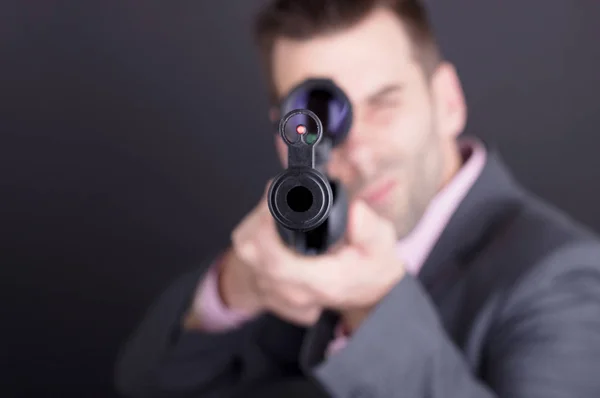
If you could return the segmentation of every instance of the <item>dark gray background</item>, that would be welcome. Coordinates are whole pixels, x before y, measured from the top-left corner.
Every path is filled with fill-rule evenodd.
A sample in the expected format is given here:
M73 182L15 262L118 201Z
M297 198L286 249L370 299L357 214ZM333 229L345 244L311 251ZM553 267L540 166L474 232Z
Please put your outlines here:
M213 246L225 243L231 229L260 196L266 179L278 170L267 119L266 94L248 31L251 15L259 2L250 0L204 1L76 1L2 2L0 6L0 115L2 138L0 146L2 323L0 386L9 388L2 397L111 397L112 367L116 351L150 302L174 276L196 264ZM430 1L443 50L458 65L470 107L469 133L477 134L497 146L522 183L593 227L600 229L598 148L600 45L600 3L594 0Z

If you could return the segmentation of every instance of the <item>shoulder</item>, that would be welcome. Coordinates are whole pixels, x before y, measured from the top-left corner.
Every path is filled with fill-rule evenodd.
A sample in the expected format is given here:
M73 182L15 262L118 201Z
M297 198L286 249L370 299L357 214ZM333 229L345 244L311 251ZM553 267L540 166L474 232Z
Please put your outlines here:
M570 258L572 262L600 264L600 240L596 233L582 223L572 218L565 212L553 206L547 202L527 192L524 196L507 231L507 237L515 248L514 252L516 259L520 256L527 257L536 262L551 261L554 257L563 259Z
M492 239L498 259L503 264L497 264L503 271L499 273L505 293L509 296L527 296L535 292L550 291L559 287L579 290L580 283L596 284L600 293L600 239L591 229L545 201L531 194L527 193L499 234Z

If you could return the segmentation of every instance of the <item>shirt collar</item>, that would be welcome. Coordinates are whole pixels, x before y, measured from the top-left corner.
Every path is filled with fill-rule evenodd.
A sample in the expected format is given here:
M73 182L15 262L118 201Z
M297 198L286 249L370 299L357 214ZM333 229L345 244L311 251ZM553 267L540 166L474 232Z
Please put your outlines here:
M434 197L417 225L409 235L398 242L397 251L400 258L406 263L407 271L413 274L418 274L427 257L455 211L481 173L485 164L487 155L484 145L476 139L470 138L459 141L461 153L464 161L462 167L449 183Z

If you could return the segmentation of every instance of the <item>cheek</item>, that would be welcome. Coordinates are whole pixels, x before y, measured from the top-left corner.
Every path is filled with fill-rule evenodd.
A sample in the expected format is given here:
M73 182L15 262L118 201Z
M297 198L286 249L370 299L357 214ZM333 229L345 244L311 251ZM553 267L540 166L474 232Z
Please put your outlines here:
M433 115L430 107L424 104L416 105L408 107L399 110L390 122L390 130L395 132L391 134L390 141L396 150L403 152L407 157L416 156L420 154L424 146L431 141L431 136L433 132Z
M345 160L342 152L338 148L337 150L332 151L330 159L327 166L327 172L329 176L335 179L340 181L343 185L352 185L353 179L355 174L351 165Z
M418 115L407 110L399 110L378 123L379 148L382 156L390 157L394 157L399 161L404 162L408 160L407 157L411 157L419 146L419 142L424 130L422 120Z

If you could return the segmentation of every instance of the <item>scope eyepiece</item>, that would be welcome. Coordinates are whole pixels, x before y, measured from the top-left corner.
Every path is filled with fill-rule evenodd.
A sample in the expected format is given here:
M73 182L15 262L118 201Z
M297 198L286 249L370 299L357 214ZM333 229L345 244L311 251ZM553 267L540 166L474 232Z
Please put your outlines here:
M323 137L329 140L333 148L345 140L348 134L352 124L353 112L351 102L344 92L330 79L307 79L292 89L280 104L280 114L284 115L296 109L304 109L309 110L315 114L320 120L323 126Z

